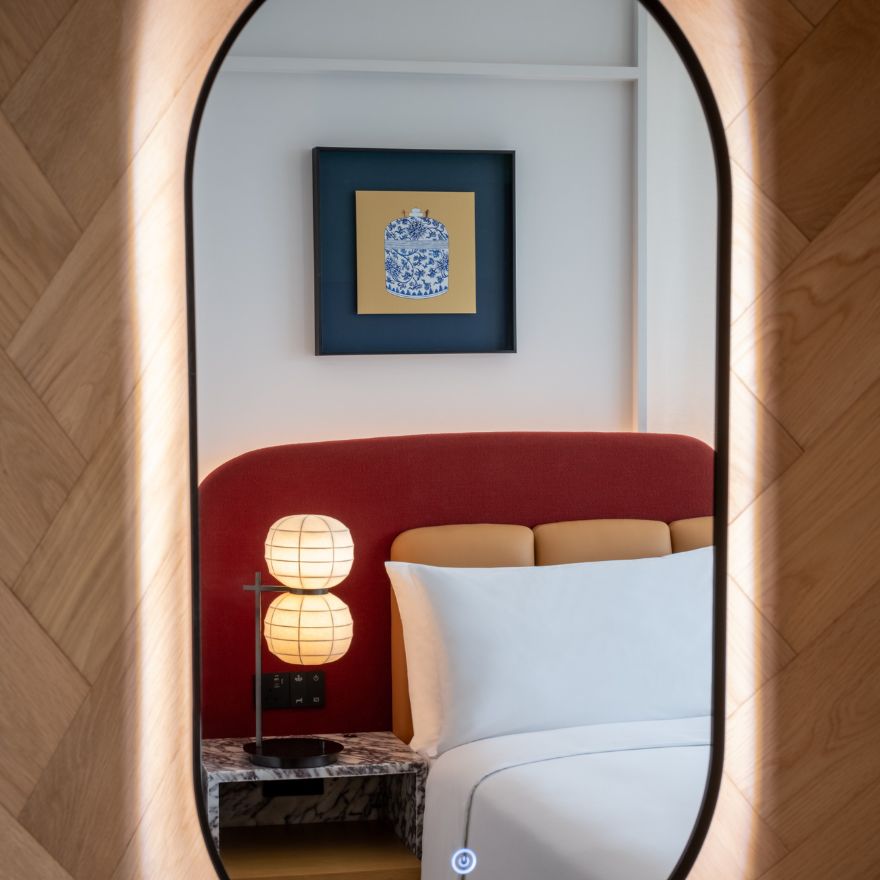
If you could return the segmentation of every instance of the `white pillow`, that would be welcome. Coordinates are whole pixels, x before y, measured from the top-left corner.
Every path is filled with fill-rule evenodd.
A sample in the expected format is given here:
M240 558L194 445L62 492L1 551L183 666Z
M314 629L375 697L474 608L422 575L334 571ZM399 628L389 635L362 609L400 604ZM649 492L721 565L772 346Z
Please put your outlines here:
M655 558L516 568L445 568L397 562L385 563L401 612L414 728L412 748L431 758L465 742L513 733L589 724L708 715L711 711L712 629L714 552L712 547Z

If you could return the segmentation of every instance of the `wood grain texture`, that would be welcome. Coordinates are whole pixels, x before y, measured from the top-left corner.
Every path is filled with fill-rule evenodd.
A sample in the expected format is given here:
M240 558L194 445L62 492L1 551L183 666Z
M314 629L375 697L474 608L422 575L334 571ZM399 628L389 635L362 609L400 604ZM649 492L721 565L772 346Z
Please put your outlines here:
M0 853L4 854L0 862L0 880L56 880L73 880L70 876L15 820L6 809L0 806Z
M735 414L730 424L731 467L728 518L733 520L790 467L802 455L802 449L791 436L735 373L731 373L730 382L731 412ZM748 333L748 327L739 327L737 332Z
M692 876L703 878L874 878L877 848L871 837L878 800L874 744L880 732L876 679L880 645L872 632L876 583L876 510L880 510L880 484L874 479L877 451L876 337L856 325L873 320L868 289L874 288L871 246L878 238L878 223L871 209L870 179L848 167L829 153L817 164L805 151L821 152L828 124L834 118L830 142L849 139L853 148L870 153L876 146L864 133L868 111L829 86L841 64L852 64L850 89L872 91L880 86L880 75L863 60L868 43L878 44L869 27L872 10L861 17L862 32L841 62L843 49L818 32L834 19L836 7L786 64L777 69L727 133L743 169L734 168L736 199L734 244L745 264L733 277L748 279L734 293L732 430L731 473L734 522L729 535L731 572L759 616L753 618L737 589L731 589L729 611L727 779L761 820L740 822L724 789L709 837ZM798 191L812 174L818 190L835 195L820 223L808 227L812 243L793 227L789 204L776 195ZM757 870L725 857L722 841L727 833L737 841L739 853L773 840L778 847ZM790 71L805 58L797 100L816 109L802 119L802 110L773 104L770 97L796 88ZM711 37L683 22L714 83L718 75ZM748 76L749 62L733 58L728 75ZM845 852L830 833L843 830L840 815L848 820ZM748 424L757 412L765 422L737 428L738 417ZM842 177L845 198L832 192ZM708 22L721 22L703 6ZM763 195L747 192L750 180ZM743 395L738 376L753 394ZM668 3L674 15L680 3Z
M799 880L810 876L833 878L837 880L867 880L880 876L880 836L876 833L880 824L880 784L874 783L842 808L839 813L803 845L777 863L765 876L765 880Z
M880 544L877 540L880 515L880 380L846 414L730 526L731 541L743 549L730 559L730 573L787 641L798 651L806 647L877 581L880 568Z
M8 139L23 178L0 184L15 197L0 210L26 212L37 236L29 246L4 233L0 255L21 276L4 289L13 316L0 345L0 602L12 603L3 623L14 628L1 650L0 696L11 718L33 718L22 671L6 669L5 646L33 669L50 654L73 681L70 703L54 708L35 737L48 762L42 772L18 764L15 736L0 739L0 879L149 880L214 876L196 823L188 741L190 700L182 180L186 136L198 86L213 52L246 0L80 0L56 29L67 0L8 0L0 11L0 96L4 77L18 76L2 107L30 155ZM712 830L693 874L698 880L870 880L877 875L877 510L880 510L876 314L876 103L864 103L880 86L869 44L876 45L876 3L842 0L669 0L718 91L737 167L728 768ZM58 243L41 243L63 203L83 228L82 234L61 220Z
M732 163L734 224L731 293L731 319L736 320L779 275L808 244L808 240L786 216L762 193L751 179L737 164Z
M41 539L68 495L84 466L84 461L35 392L27 383L7 356L0 351L0 471L3 477L0 487L0 578L10 585L14 581Z
M14 586L15 592L90 682L96 680L121 631L153 584L164 562L164 553L158 552L169 523L176 523L180 516L181 495L169 491L165 483L167 463L186 449L186 433L176 421L167 425L167 430L152 430L164 424L162 415L170 404L185 410L186 387L139 386L118 418L59 513L53 530L46 536L40 553L34 555ZM166 350L184 345L184 328L181 320L166 341ZM138 554L128 538L136 534L145 542L156 542L148 555ZM130 462L139 460L138 492L132 491ZM144 436L151 436L150 449L142 445Z
M186 82L173 105L142 150L141 163L125 179L83 237L85 258L76 250L67 264L76 264L79 282L56 303L49 290L34 315L11 348L71 433L92 454L88 466L57 517L57 527L14 585L15 591L90 681L96 679L121 627L133 614L164 558L159 552L139 553L130 536L149 542L159 539L181 517L180 498L168 485L170 469L176 478L181 454L186 450L188 426L164 417L164 412L186 410L187 384L176 381L179 351L185 348L185 320L177 305L185 300L182 283L157 290L156 279L174 276L184 263L182 226L178 200L182 187L182 169L174 160L185 148L187 125L208 57ZM148 257L138 260L120 233L133 234L133 227L120 227L114 222L122 192L134 193L142 211L135 211L137 233ZM135 303L127 309L119 308L117 289L139 291L145 301L140 314ZM40 339L69 336L70 346L57 342L49 356L25 357L40 349ZM85 348L72 344L81 335L61 332L61 327L85 329L91 325L91 345ZM128 330L132 314L140 316L144 325L136 340ZM168 382L152 379L170 366L174 365ZM94 254L103 254L96 279ZM38 319L45 332L32 331ZM83 405L72 406L79 396Z
M701 60L708 75L725 124L730 123L774 75L782 63L804 40L813 30L809 23L789 0L711 0L677 0L665 4L695 46L703 48Z
M792 0L793 5L812 23L816 25L827 15L839 0Z
M9 354L67 432L88 458L92 455L136 381L138 343L130 293L136 272L126 236L119 231L126 221L128 195L122 188L115 199L109 199L95 221L90 225L9 346Z
M779 208L812 240L843 208L880 169L880 51L880 5L874 0L840 0L755 100L748 113L730 127L729 138L732 155Z
M168 599L185 572L188 545L181 534L178 548L170 548L151 590L146 592L143 606L120 631L92 689L19 816L20 823L75 877L109 878L122 859L151 800L160 787L163 771L172 765L182 766L173 759L186 744L186 725L180 699L187 694L185 658L180 649L189 643L183 636L188 608ZM181 618L175 626L169 617L175 610ZM180 778L177 793L187 790ZM154 624L147 631L144 623Z
M79 237L79 230L5 118L0 113L0 166L8 171L0 181L0 345L5 346L28 314L67 254Z
M92 688L18 817L21 827L76 878L183 876L208 877L213 875L195 815L189 737L191 644L188 575L187 448L182 201L183 155L193 106L213 50L208 50L175 86L176 97L139 151L139 160L100 208L70 258L71 266L55 283L72 280L73 298L48 290L34 318L45 321L42 340L33 344L51 362L43 377L57 368L71 395L86 395L85 411L51 394L49 381L42 392L67 419L67 428L88 451L86 470L60 510L45 545L15 585L88 674ZM217 3L202 17L206 30L190 37L196 45L216 44L231 24L229 6ZM21 358L30 338L26 328L12 350ZM59 368L50 343L60 343L65 361ZM161 74L146 63L139 75ZM159 23L148 15L137 19L141 25Z
M10 88L29 64L76 0L5 0L0 6L0 101L6 95Z
M4 584L0 581L0 706L6 707L0 715L0 742L4 743L0 757L0 804L14 815L18 814L67 729L88 691L88 685L54 643ZM19 658L32 655L39 658L39 669L22 666Z
M353 880L418 880L420 872L419 862L401 843L390 828L379 823L350 822L326 824L313 828L301 825L266 827L258 829L231 829L223 834L230 842L223 846L222 855L232 880L333 880L344 877Z
M854 199L827 230L734 325L732 332L732 368L802 446L813 441L848 409L869 384L880 377L880 240L880 173Z
M728 660L730 671L728 675L726 693L728 714L732 713L761 687L776 676L797 654L734 580L730 578L728 584Z
M144 3L127 0L80 0L10 92L1 106L52 184L79 223L84 226L92 219L208 47L217 43L216 22L228 20L231 11L242 4L233 0L150 0ZM149 57L149 83L140 82L140 61Z
M165 767L155 767L156 773L162 773L160 782L153 781L153 791L142 817L128 843L124 853L113 873L111 880L140 880L144 878L199 878L213 876L213 870L206 868L205 843L193 809L180 810L181 797L193 796L184 790L183 781L191 776L190 746L185 740L189 731L182 731L179 750ZM165 846L155 846L157 840L165 841ZM185 650L189 646L181 641L181 647Z
M148 301L153 286L183 262L184 229L177 199L182 197L183 169L177 160L185 148L188 125L199 84L191 77L140 152L138 164L119 182L9 346L9 354L86 457L94 454L134 386L179 315ZM137 251L131 249L135 234L141 244ZM182 285L174 289L184 299Z
M877 648L877 632L880 627L880 583L830 626L822 637L804 651L729 719L730 742L726 764L728 774L772 829L791 850L821 832L851 798L880 778L880 751L876 747L877 728L880 723L880 659ZM817 700L830 710L822 714L814 711ZM774 780L772 787L763 784L768 777ZM759 748L751 748L756 738Z

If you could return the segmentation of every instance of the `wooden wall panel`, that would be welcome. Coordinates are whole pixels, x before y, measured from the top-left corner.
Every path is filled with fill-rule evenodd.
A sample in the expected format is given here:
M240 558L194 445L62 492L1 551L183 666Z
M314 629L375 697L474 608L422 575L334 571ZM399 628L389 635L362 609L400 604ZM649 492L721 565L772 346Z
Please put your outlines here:
M729 672L726 691L728 716L749 699L765 684L774 678L797 654L761 612L755 603L731 577L728 582L728 623L729 629L728 644Z
M752 179L734 162L732 166L733 204L734 218L731 290L731 319L736 320L807 245L807 239L781 211L758 188Z
M0 681L0 706L15 707L15 712L3 711L0 715L0 741L4 744L0 756L0 804L15 815L19 813L65 734L88 691L88 685L61 651L4 584L0 581L0 666L5 672ZM21 657L39 657L39 670L21 663Z
M880 824L880 784L870 786L846 805L816 833L803 844L782 859L765 875L764 880L802 880L806 877L823 877L835 880L872 880L880 875L880 836L875 833Z
M71 441L54 419L39 397L21 375L5 353L0 350L0 408L3 414L0 423L0 461L4 477L0 486L0 575L7 583L12 584L44 535L70 492L85 463Z
M5 0L0 6L0 101L4 97L57 26L69 9L73 6L74 0Z
M785 845L793 849L821 830L848 800L880 777L880 751L876 747L877 726L880 722L880 689L873 674L876 670L877 633L880 622L880 584L853 606L730 717L729 726L731 742L725 766L733 781ZM817 701L834 709L818 715L814 709ZM754 735L761 745L756 756L749 739Z
M789 0L713 0L676 0L665 4L688 35L693 45L704 47L705 62L712 63L713 87L725 124L731 122L778 71L781 64L811 32L811 25Z
M792 0L793 5L814 25L818 24L821 20L835 5L838 0Z
M734 521L744 509L749 507L758 495L775 482L802 454L803 450L768 409L735 373L730 380L731 409L737 411L737 419L731 423L730 432L731 449L737 454L731 456L730 471L729 518Z
M880 169L880 54L875 37L880 26L880 5L874 0L840 0L766 86L746 113L729 128L732 155L794 224L811 239L816 236Z
M739 880L750 872L718 857L725 834L737 827L740 851L756 853L749 862L762 880L839 878L866 880L879 876L875 828L879 794L876 744L880 735L880 645L877 639L877 538L880 521L878 374L880 333L875 310L880 217L874 209L878 147L870 128L878 122L880 19L875 2L791 0L813 28L728 125L737 193L748 179L761 194L751 206L741 193L735 207L734 264L751 252L756 264L738 268L741 283L734 293L730 572L778 642L769 647L770 664L752 676L753 694L741 700L749 684L746 666L762 653L741 648L749 633L736 591L731 594L728 750L720 806L693 877ZM722 87L734 76L749 77L749 60L720 56L707 35L684 19L712 82ZM737 0L693 4L687 0L669 0L670 10L698 5L714 27L724 27ZM730 807L732 790L743 796L760 819L746 829ZM757 855L768 838L774 843L775 866ZM743 32L727 38L746 50L755 39ZM751 622L752 639L766 640L765 627Z
M209 59L246 0L4 0L0 17L0 350L0 682L0 880L135 880L168 877L208 880L213 874L196 824L189 752L190 680L182 172L190 115ZM873 0L668 0L703 60L718 96L735 154L734 323L728 760L716 819L692 876L698 880L872 880L880 871L876 825L880 808L880 658L877 530L880 525L880 353L878 308L878 115L880 16ZM48 708L35 701L28 680L36 668L49 671L64 693Z
M1 108L77 221L84 226L91 220L209 46L217 44L216 22L229 20L229 12L235 5L229 0L189 0L185 4L172 0L79 0L11 90ZM138 79L143 73L149 77L147 84Z
M880 334L880 299L876 294L880 280L880 241L875 233L880 226L880 173L873 178L755 304L733 324L732 367L802 446L819 440L823 432L849 409L866 387L880 376L880 360L865 356ZM836 366L829 371L828 360Z
M0 880L56 880L72 880L71 876L33 839L6 809L0 806L0 851L4 855L0 863Z
M0 167L16 170L0 181L0 345L7 345L21 323L30 313L42 292L80 235L78 228L6 120L0 115Z

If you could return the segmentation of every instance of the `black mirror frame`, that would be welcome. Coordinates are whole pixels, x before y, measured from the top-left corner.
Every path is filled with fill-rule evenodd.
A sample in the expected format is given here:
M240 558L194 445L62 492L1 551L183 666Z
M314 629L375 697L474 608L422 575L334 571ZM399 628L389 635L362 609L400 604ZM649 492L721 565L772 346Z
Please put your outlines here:
M699 98L709 131L715 160L717 187L716 383L715 418L714 523L715 569L713 613L712 734L710 765L700 810L688 841L668 880L685 880L694 865L705 840L715 812L722 776L725 736L727 529L729 444L730 297L731 289L732 208L731 166L722 117L705 72L691 44L660 0L638 0L672 42L689 74ZM189 442L192 604L192 769L197 814L207 850L220 880L230 880L211 837L202 790L201 765L201 633L196 388L194 240L193 223L193 173L198 134L210 92L223 63L235 40L266 0L251 0L226 36L211 63L196 102L187 143L184 185L189 412Z

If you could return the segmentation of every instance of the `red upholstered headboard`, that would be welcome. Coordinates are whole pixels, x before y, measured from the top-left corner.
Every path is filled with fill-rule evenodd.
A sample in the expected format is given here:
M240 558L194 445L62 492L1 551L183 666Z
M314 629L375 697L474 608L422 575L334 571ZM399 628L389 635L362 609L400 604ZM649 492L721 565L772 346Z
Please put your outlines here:
M474 522L532 525L567 520L622 517L670 521L713 514L713 450L701 442L685 436L629 433L546 433L540 432L425 435L287 445L252 451L229 461L206 477L200 489L202 665L202 716L204 737L254 735L251 680L253 672L253 595L240 590L259 569L268 583L262 544L269 526L281 516L296 513L327 513L349 525L355 540L355 562L349 578L333 591L349 605L354 621L354 640L347 655L326 668L326 708L317 710L272 710L265 713L265 733L274 734L390 729L389 587L384 568L392 541L402 531L419 526ZM292 670L270 655L264 645L264 671Z

